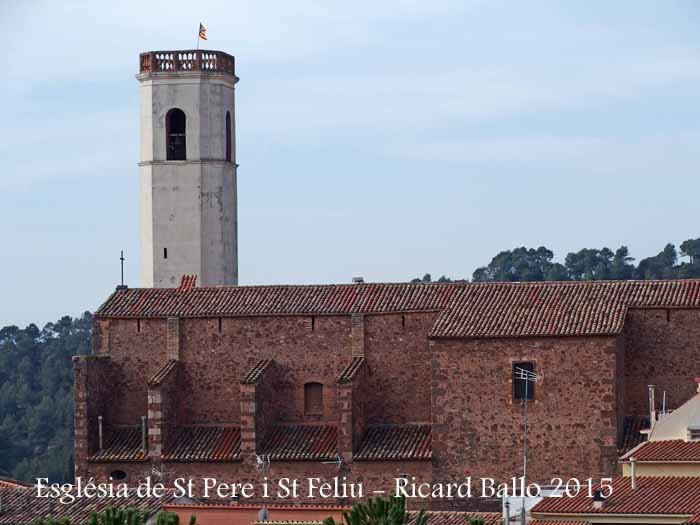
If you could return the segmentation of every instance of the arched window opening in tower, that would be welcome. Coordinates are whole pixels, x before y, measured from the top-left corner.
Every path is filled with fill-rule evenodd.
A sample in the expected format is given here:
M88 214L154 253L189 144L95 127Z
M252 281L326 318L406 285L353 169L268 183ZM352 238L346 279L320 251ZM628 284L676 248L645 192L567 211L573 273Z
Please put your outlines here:
M231 117L230 112L227 111L226 116L226 161L230 162L232 158L232 136L231 121Z
M166 115L166 160L186 160L186 117L183 111L178 108L172 108Z
M323 386L321 383L313 382L309 382L304 385L304 409L306 414L321 414L323 411Z

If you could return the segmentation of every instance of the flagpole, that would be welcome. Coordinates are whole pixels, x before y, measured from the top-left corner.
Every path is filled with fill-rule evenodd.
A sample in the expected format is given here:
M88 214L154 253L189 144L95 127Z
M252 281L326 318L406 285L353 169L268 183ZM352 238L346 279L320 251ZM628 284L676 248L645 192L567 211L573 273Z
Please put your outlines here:
M198 51L200 39L201 31L201 21L198 28L197 36L197 40L196 49Z

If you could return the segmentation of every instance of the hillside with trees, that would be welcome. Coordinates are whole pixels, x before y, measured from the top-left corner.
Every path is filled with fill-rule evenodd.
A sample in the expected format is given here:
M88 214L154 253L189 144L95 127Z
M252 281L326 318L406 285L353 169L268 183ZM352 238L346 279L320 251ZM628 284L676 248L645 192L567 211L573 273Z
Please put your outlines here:
M54 323L49 323L41 330L33 323L23 329L11 325L0 329L0 475L33 482L36 476L48 477L53 482L63 482L73 480L72 456L73 438L73 381L72 356L90 353L90 336L92 317L88 312L79 318L64 317Z
M521 247L500 252L492 258L488 265L476 269L472 275L472 282L535 281L564 281L677 279L700 278L700 238L685 240L680 246L680 251L672 244L667 244L657 255L643 259L636 265L626 246L621 246L614 251L606 247L600 249L588 248L568 253L562 263L554 261L554 252L545 247L533 248ZM433 282L430 274L426 274L421 278L416 278L411 282ZM453 280L443 275L436 282L449 282Z

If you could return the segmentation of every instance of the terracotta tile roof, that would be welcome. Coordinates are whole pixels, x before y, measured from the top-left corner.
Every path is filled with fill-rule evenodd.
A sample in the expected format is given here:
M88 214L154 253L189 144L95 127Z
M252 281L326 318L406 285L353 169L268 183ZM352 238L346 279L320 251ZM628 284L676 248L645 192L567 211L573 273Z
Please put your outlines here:
M503 515L498 512L475 512L453 511L426 511L427 521L427 525L468 525L471 518L479 518L483 519L485 525L502 525ZM418 512L414 511L409 511L411 523L415 520Z
M378 283L335 285L218 287L202 287L179 293L176 289L128 289L115 291L97 311L97 317L181 317L348 314L423 311L441 311L428 336L464 338L554 336L614 335L620 333L628 307L700 308L700 280L668 280L664 281L617 281L494 283Z
M700 462L700 441L694 441L688 442L681 440L667 440L665 441L652 441L644 443L638 448L628 453L625 458L633 457L640 461L668 461L691 462Z
M34 519L50 517L55 519L70 518L73 523L80 523L90 518L92 513L101 511L108 507L134 508L144 511L147 518L158 512L167 503L173 500L172 496L167 496L163 498L142 498L137 496L135 491L131 491L128 498L76 498L74 502L62 504L57 499L49 498L38 498L36 488L10 489L0 488L0 499L2 503L2 510L0 514L0 524L30 524Z
M21 488L32 487L32 484L27 483L17 480L0 476L0 488Z
M386 425L371 427L367 430L363 438L358 452L353 455L353 459L360 461L412 460L430 460L432 456L431 437L431 425Z
M700 512L700 477L637 477L637 489L631 490L630 477L618 477L613 480L612 494L606 501L601 509L593 509L592 499L587 494L588 490L583 490L577 496L570 498L546 498L533 507L532 513L583 514L688 514L693 515Z
M396 284L363 284L294 286L290 285L268 286L204 287L195 288L186 293L179 293L174 289L126 289L113 293L95 314L102 317L185 317L330 314L373 313L409 311L428 311L444 309L458 285L443 283L415 284L400 283Z
M333 426L287 425L276 425L268 434L259 452L260 455L269 455L272 461L331 461L337 458L337 428Z
M163 455L163 461L182 462L221 462L236 461L240 460L241 442L241 433L239 427L196 427L179 427L175 429L173 436Z
M696 280L676 281L612 281L566 282L498 283L475 283L462 287L448 308L438 318L429 334L434 337L502 337L612 335L620 333L628 307L700 307L700 281Z
M189 291L196 286L197 275L183 275L181 279L181 283L177 289L178 292L185 292Z
M587 525L591 522L585 521L577 521L571 520L573 521L551 520L531 520L528 525Z
M148 382L148 386L153 387L160 386L170 373L171 371L175 370L178 364L178 360L169 360L159 371L154 374Z
M365 361L364 357L354 357L348 365L341 373L338 377L337 380L338 383L347 383L351 382L356 373L360 370Z
M269 366L272 365L273 361L272 359L261 359L253 366L241 381L241 384L255 384Z
M108 427L105 431L104 448L90 456L88 461L99 462L134 462L145 461L147 458L147 452L142 451L142 434L141 427L137 426L131 426L129 427Z
M618 455L622 456L623 455L646 440L647 436L641 433L641 430L649 429L650 424L648 416L625 416L623 424L623 433L618 448Z

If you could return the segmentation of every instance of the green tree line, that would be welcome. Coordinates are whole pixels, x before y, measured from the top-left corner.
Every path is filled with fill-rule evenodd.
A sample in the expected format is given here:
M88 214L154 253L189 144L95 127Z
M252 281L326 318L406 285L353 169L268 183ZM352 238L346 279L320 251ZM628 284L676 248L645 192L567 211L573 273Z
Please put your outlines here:
M0 329L0 475L35 483L36 476L47 477L53 482L66 482L73 480L73 380L72 355L90 354L90 340L92 317L87 311L83 316L73 319L67 316L54 323L49 323L40 330L34 323L21 330L16 326L8 326Z
M700 278L700 238L683 241L679 251L674 244L667 244L657 255L643 259L636 265L626 246L621 246L614 251L609 248L586 248L567 254L563 263L555 262L553 251L545 247L533 248L520 247L510 250L502 251L492 258L488 265L477 268L472 275L472 282L535 281L561 281L677 279ZM426 274L421 278L412 279L412 282L433 282L431 274ZM453 280L443 275L435 282L449 282Z

